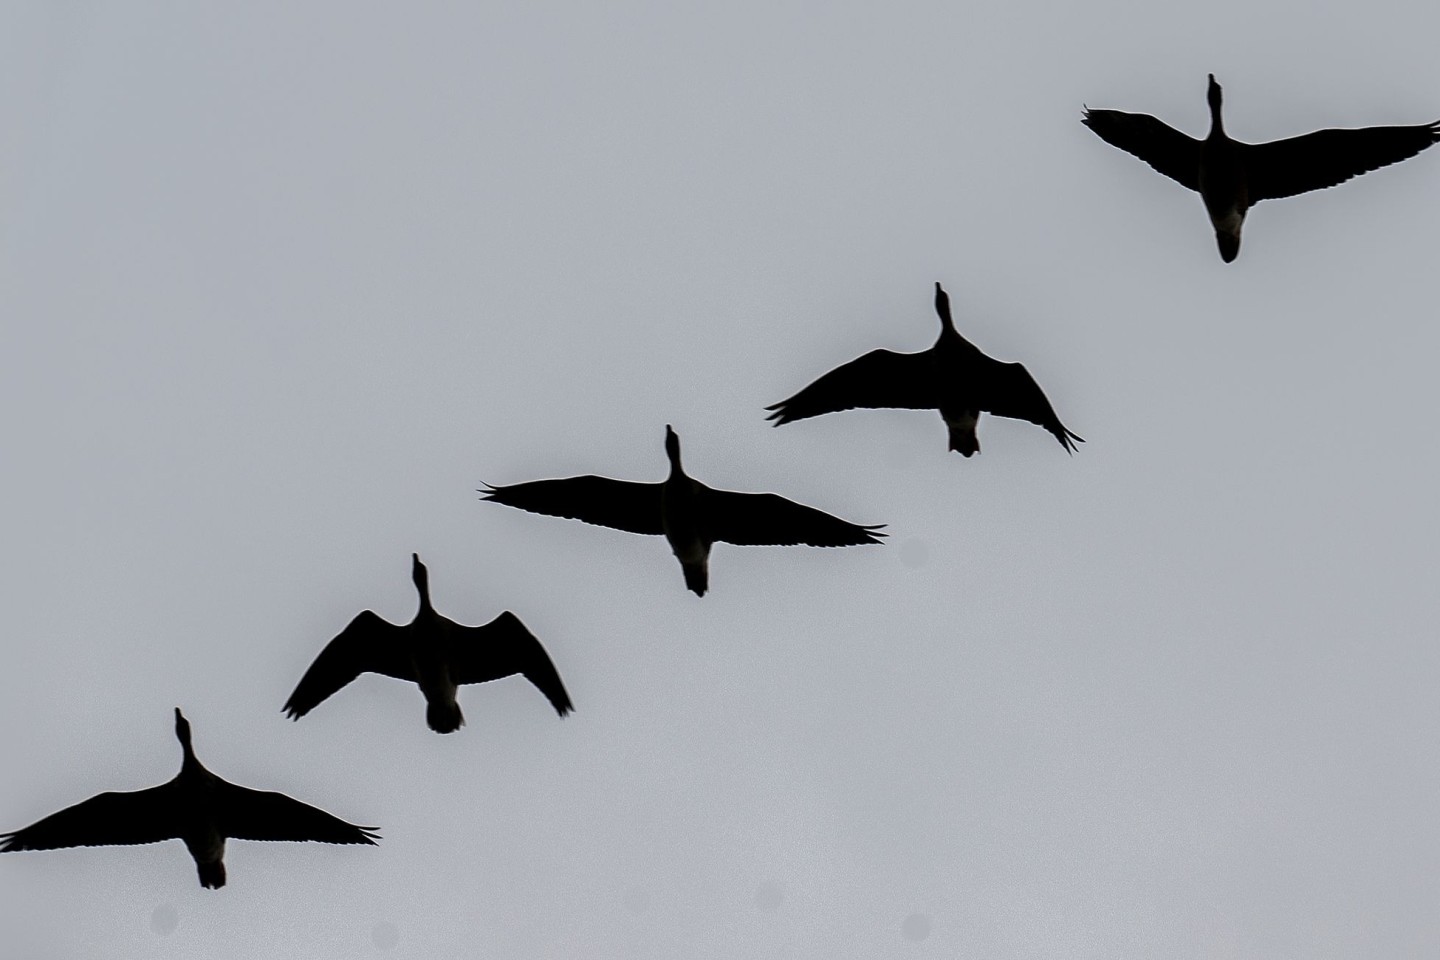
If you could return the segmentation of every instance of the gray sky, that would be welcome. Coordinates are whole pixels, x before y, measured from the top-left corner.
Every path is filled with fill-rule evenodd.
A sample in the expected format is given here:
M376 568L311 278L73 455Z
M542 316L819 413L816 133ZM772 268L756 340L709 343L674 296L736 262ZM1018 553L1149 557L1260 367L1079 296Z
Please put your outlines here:
M0 928L16 957L294 957L620 957L1337 958L1432 955L1440 944L1437 602L1434 283L1440 150L1326 192L1256 207L1237 263L1222 265L1199 200L1080 126L1081 104L1154 113L1194 136L1205 132L1204 73L1225 84L1229 132L1260 141L1332 126L1425 122L1440 114L1435 14L1403 0L1358 5L1216 0L1205 16L1146 2L997 4L12 4L0 16L0 411L7 461L0 582L9 626L0 681L0 829L15 829L97 792L161 783L179 767L169 710L182 706L209 768L245 786L281 790L385 834L376 849L232 842L224 890L203 891L180 843L0 857ZM888 546L834 551L716 547L707 597L690 596L663 542L479 503L476 486L582 473L660 480L664 423L680 431L690 472L717 487L774 491L891 532ZM293 725L279 709L313 655L363 607L402 623L414 613L410 551L427 560L439 611L470 624L512 609L547 645L578 707L564 722L521 680L465 688L461 733L433 735L414 687L365 677ZM761 409L868 349L922 350L934 341L933 281L950 289L960 330L991 355L1026 363L1084 445L1073 458L1030 424L983 420L979 458L948 455L938 414L858 411L769 429Z

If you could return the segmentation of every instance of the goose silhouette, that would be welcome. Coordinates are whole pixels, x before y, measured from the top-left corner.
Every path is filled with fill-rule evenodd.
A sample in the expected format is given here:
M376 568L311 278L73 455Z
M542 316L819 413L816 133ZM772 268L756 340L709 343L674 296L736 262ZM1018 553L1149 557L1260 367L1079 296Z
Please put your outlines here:
M515 615L506 610L488 624L473 627L459 624L437 613L430 602L427 567L412 553L412 579L419 594L419 608L412 622L403 626L390 623L368 609L359 614L315 658L282 709L295 721L366 671L416 683L427 701L427 725L438 733L452 733L465 723L455 695L460 684L480 683L520 674L537 686L562 718L574 708L554 665L538 640Z
M667 424L664 444L671 470L666 480L658 483L630 482L592 475L534 481L505 486L485 485L482 499L536 513L568 518L639 534L664 536L680 563L687 588L702 597L708 589L708 556L715 541L741 545L801 545L833 547L880 543L880 525L858 525L771 493L745 493L714 489L687 475L682 468L679 435Z
M1263 200L1282 198L1334 186L1359 175L1410 158L1440 140L1440 121L1412 126L1383 126L1353 129L1327 129L1278 141L1249 145L1226 135L1221 116L1222 90L1212 74L1208 76L1207 99L1211 116L1211 129L1204 141L1191 138L1150 115L1086 108L1082 122L1105 141L1136 156L1166 176L1201 195L1215 231L1221 258L1228 263L1238 256L1242 223L1250 207Z
M935 308L943 325L938 340L930 349L916 353L899 353L884 349L876 349L827 373L790 398L765 408L776 427L801 419L857 408L938 409L949 430L949 449L969 458L980 450L976 429L980 412L1032 422L1049 431L1068 452L1076 449L1074 443L1084 440L1063 426L1041 388L1022 364L1001 362L986 355L957 332L952 320L948 295L937 281L935 285Z
M0 852L52 849L79 846L148 844L169 839L182 839L195 861L201 887L217 889L227 882L223 860L226 838L263 841L315 841L336 844L375 844L377 828L352 825L328 813L277 792L258 791L230 783L206 769L193 752L189 721L175 708L175 732L184 752L180 772L167 783L137 791L103 793L50 815L21 830L0 835Z

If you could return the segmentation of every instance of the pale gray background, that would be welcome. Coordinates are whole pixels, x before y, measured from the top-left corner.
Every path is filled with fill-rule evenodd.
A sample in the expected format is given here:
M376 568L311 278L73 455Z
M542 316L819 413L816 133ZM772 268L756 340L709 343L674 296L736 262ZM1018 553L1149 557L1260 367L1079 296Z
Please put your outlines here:
M1225 83L1231 134L1264 141L1327 126L1422 122L1440 115L1437 15L1414 3L1027 1L997 3L18 3L0 16L0 407L4 433L0 829L14 829L96 792L158 784L179 767L169 710L186 709L206 764L238 783L283 791L385 832L376 849L231 843L227 888L203 891L180 843L0 857L2 953L25 958L681 957L1288 958L1423 957L1440 948L1436 493L1435 270L1440 218L1440 149L1331 191L1257 207L1238 263L1221 264L1199 200L1081 127L1081 104L1148 112L1203 136L1205 72ZM888 546L834 551L716 547L710 596L693 598L663 542L478 503L475 486L589 472L658 481L665 422L681 431L691 472L716 486L779 492L893 533ZM564 722L521 680L464 689L461 733L432 735L415 688L367 677L292 725L279 708L313 655L362 607L403 622L414 612L410 551L428 560L438 609L471 624L513 609L547 644L578 706ZM947 454L937 414L853 412L771 430L760 409L869 348L920 350L934 342L933 281L950 288L961 331L994 356L1025 361L1085 445L1071 458L1037 427L986 420L977 459Z

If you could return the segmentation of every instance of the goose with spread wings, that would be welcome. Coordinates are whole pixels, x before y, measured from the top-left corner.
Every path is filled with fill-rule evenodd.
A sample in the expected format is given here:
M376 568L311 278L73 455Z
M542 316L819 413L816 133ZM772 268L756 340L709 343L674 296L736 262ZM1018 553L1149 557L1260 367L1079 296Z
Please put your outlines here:
M438 614L430 602L427 567L412 553L412 579L419 594L419 610L410 624L402 626L390 623L369 610L361 612L319 653L282 709L295 721L366 671L416 683L427 701L427 725L437 733L453 733L465 722L456 698L458 685L487 682L520 673L539 689L562 718L573 710L572 702L547 652L519 618L507 611L483 626L465 626Z
M0 835L0 852L52 849L79 846L148 844L169 839L182 839L195 861L201 887L217 889L227 882L223 860L226 838L263 841L315 841L336 844L375 844L377 828L356 826L321 810L277 792L258 791L230 783L204 768L193 751L189 721L175 708L175 732L183 751L182 769L170 782L139 791L103 793L53 814L21 830Z
M952 320L948 295L937 281L935 285L935 308L943 326L938 339L930 349L916 353L899 353L883 349L874 350L827 373L790 398L767 407L775 426L810 417L857 408L938 409L949 430L949 449L969 458L980 451L976 430L980 413L1029 421L1049 431L1068 452L1084 439L1064 427L1039 385L1022 364L1001 362L986 355L958 333Z
M879 525L858 525L771 493L745 493L714 489L687 475L682 468L678 434L667 424L664 444L671 471L665 481L657 483L630 482L592 475L535 481L503 486L485 486L483 499L532 512L568 518L639 534L664 536L681 565L686 587L701 597L708 589L708 557L715 541L741 545L801 545L835 547L880 543Z
M1262 200L1282 198L1334 186L1370 171L1410 158L1440 140L1440 121L1416 125L1321 130L1293 138L1257 144L1233 140L1225 133L1221 115L1222 92L1212 73L1208 78L1207 96L1212 126L1204 141L1191 138L1150 115L1108 110L1085 110L1082 122L1107 142L1143 160L1157 171L1201 195L1211 220L1222 260L1232 262L1238 255L1242 224L1249 208Z

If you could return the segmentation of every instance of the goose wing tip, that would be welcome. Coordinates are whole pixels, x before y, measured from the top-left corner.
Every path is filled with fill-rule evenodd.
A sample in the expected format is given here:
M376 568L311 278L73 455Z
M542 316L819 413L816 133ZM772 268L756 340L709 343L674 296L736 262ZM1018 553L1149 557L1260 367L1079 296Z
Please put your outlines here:
M312 703L307 706L303 706L300 699L300 692L297 688L287 700L281 709L284 716L293 721L297 721L308 713L316 705Z

